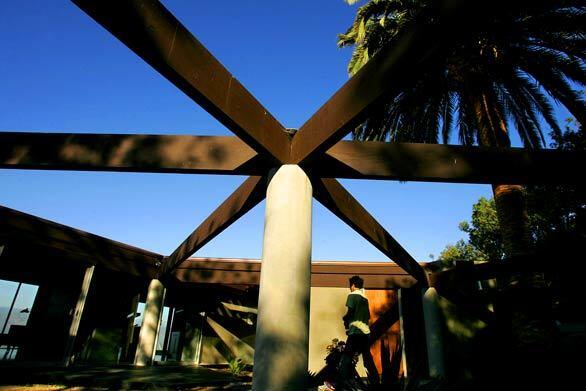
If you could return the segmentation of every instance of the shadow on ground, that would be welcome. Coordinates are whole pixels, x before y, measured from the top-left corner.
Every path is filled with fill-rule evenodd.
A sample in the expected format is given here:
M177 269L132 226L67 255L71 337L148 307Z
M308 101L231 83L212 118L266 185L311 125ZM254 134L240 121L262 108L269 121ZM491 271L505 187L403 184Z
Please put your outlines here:
M69 368L42 366L28 366L20 364L18 365L1 365L0 370L0 391L8 390L33 391L49 390L53 391L62 390L74 391L89 390L166 390L179 391L196 390L203 391L230 390L237 391L251 389L251 378L250 374L235 377L226 369L189 366L169 365L140 368L129 366L77 366Z

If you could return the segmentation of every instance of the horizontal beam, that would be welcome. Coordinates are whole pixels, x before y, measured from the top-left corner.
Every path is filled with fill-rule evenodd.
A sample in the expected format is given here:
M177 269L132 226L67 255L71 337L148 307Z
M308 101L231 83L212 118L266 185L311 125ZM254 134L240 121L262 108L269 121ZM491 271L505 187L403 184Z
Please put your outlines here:
M364 280L366 289L385 289L408 288L416 284L416 280L397 265L390 263L318 261L313 261L311 267L311 287L342 287L347 288L349 278L354 275L360 275ZM178 281L188 284L256 285L260 282L261 260L249 259L217 258L199 258L190 258L181 263L172 273Z
M586 151L530 150L519 148L510 148L504 149L427 144L341 141L328 150L325 156L319 158L319 162L311 165L312 172L318 176L344 178L466 183L583 183L583 177L575 172L575 168L586 166Z
M162 259L161 255L57 223L5 207L0 206L0 237L7 241L7 251L11 243L22 249L27 249L22 258L40 255L31 255L28 251L32 248L44 247L70 254L81 262L99 265L108 269L148 278L154 278Z
M558 270L557 266L542 254L536 254L528 257L508 258L510 259L475 264L471 262L463 262L453 268L429 274L429 281L430 285L439 289L456 289L463 285L477 282L477 281L509 276L513 273L519 273L553 271Z
M412 23L394 45L382 50L332 96L308 121L303 124L292 140L291 163L302 164L330 148L363 121L367 117L369 108L381 98L396 93L420 76L422 72L432 66L442 46L449 42L452 36L465 33L463 27L464 23L473 24L473 17L482 13L476 9L490 2L468 2L461 0L438 0L436 4L440 23Z
M93 134L10 132L0 132L0 168L24 169L109 171L165 173L201 173L239 175L261 175L267 172L269 167L255 152L237 137L207 136L159 135Z
M314 178L313 182L314 196L318 201L372 244L384 254L400 266L420 283L426 286L427 282L426 273L416 260L389 234L340 183L334 179L322 178Z
M290 143L283 126L265 109L188 30L157 0L72 0L75 4L137 54L178 88L259 153L265 156L272 156L277 162L285 162L289 159Z
M165 259L161 270L163 274L169 273L178 265L184 261L195 252L206 244L263 200L266 196L266 177L254 176L247 179L183 241L179 247L167 258Z

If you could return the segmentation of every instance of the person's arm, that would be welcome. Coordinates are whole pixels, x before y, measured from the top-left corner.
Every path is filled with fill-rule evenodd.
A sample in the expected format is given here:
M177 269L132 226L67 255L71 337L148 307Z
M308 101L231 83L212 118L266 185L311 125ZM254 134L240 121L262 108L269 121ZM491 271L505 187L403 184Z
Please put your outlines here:
M354 301L352 295L349 295L346 302L347 312L343 317L343 321L345 329L348 329L350 321L353 317L355 308Z

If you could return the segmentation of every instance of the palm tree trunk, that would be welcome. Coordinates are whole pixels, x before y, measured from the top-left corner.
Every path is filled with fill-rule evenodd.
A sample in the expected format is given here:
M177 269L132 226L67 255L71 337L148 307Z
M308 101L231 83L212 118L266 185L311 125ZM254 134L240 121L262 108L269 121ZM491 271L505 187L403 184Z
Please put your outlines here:
M503 241L504 250L507 257L513 259L520 259L527 256L530 250L530 236L527 211L526 207L525 190L522 185L504 184L493 184L492 188Z
M503 241L505 257L518 259L528 256L530 247L530 237L524 187L517 184L493 184L492 188ZM476 95L472 98L476 116L478 120L478 141L481 146L507 148L511 147L506 122L499 110L495 109L491 95L485 92Z
M549 315L551 308L543 282L543 277L541 273L524 272L515 274L499 282L501 289L495 307L497 318L497 330L504 356L501 364L515 376L526 381L532 377L535 370L547 363L547 352L551 351L551 344L553 340L553 318ZM518 264L529 260L531 253L531 239L524 186L516 184L493 184L492 188L503 241L505 256ZM481 94L473 101L478 121L478 140L480 145L486 146L508 148L510 144L506 123L489 94ZM540 368L545 371L546 367Z

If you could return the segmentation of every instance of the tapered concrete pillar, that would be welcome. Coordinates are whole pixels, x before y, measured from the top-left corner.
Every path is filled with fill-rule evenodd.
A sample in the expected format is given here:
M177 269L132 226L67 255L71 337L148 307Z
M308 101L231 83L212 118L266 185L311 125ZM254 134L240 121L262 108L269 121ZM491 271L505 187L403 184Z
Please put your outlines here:
M135 329L134 324L140 298L140 294L133 295L129 310L128 311L129 313L127 321L124 343L120 360L123 361L131 361L130 352L130 347L133 341Z
M93 265L86 268L82 282L79 295L75 306L67 340L63 362L65 366L69 365L73 359L73 351L78 331L91 283L95 267Z
M254 360L253 389L257 391L275 390L303 390L307 379L309 338L309 312L311 273L312 186L305 172L297 165L284 165L274 172L267 190L264 237Z
M429 377L445 377L444 353L442 331L443 326L442 321L441 310L439 306L439 299L436 289L431 288L424 288L422 300L425 326L425 330L427 350L429 373Z
M154 357L157 340L163 309L165 293L165 289L162 283L158 279L153 279L149 285L139 337L135 359L135 366L145 366L151 364Z
M406 348L406 338L405 327L404 310L402 300L403 293L402 289L397 289L397 299L399 315L400 327L401 354L401 361L403 369L403 377L407 380L409 377L409 371L407 359Z

